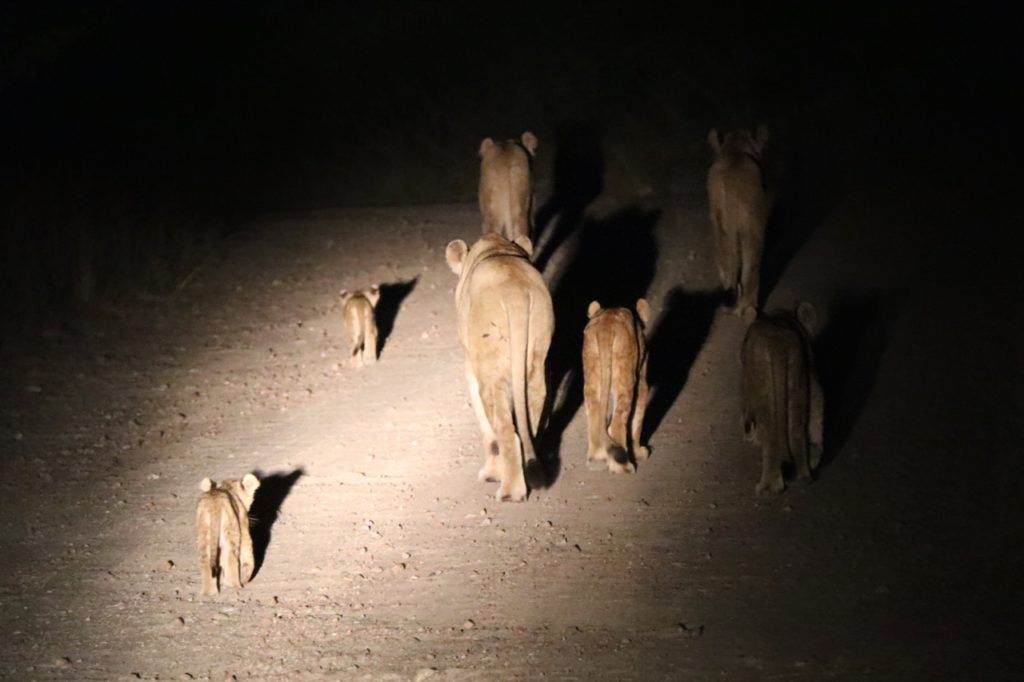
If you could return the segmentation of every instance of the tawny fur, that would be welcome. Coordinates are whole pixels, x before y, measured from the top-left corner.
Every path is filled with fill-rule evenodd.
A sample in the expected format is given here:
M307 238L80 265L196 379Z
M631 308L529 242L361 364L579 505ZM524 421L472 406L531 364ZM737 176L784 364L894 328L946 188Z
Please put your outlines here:
M469 396L481 428L486 462L478 474L481 480L500 480L496 497L500 500L522 501L527 495L525 470L536 463L534 443L546 397L545 364L554 324L551 296L540 274L529 261L532 246L527 238L521 237L514 243L497 234L484 234L470 249L463 240L454 240L446 247L446 261L459 278L455 293L458 334L464 353Z
M728 132L724 136L714 129L709 132L708 141L716 157L709 170L707 184L711 218L714 232L715 259L722 290L735 294L737 311L742 315L746 309L758 308L760 269L764 246L764 237L770 210L769 199L764 187L761 158L768 131L761 125L754 131L742 130Z
M807 302L798 307L796 317L782 313L758 317L751 322L744 339L741 352L742 374L741 397L743 426L747 439L760 446L762 453L762 475L755 489L756 494L781 492L785 487L782 470L783 463L793 463L798 479L808 479L820 463L823 447L824 397L815 371L809 336L813 328L814 310ZM749 322L756 315L749 311L745 316Z
M537 139L531 132L524 132L520 139L496 142L490 138L485 138L480 145L479 154L481 159L479 189L479 202L481 213L483 234L495 232L512 241L521 236L530 237L533 194L532 189L531 162L537 149Z
M202 578L202 595L216 595L222 586L241 587L248 583L255 567L248 513L260 481L252 474L247 474L240 480L225 480L217 484L207 477L201 481L200 488L203 493L198 501L196 515L197 537Z
M356 368L375 363L378 356L378 334L374 311L380 296L379 286L375 285L361 290L352 292L344 290L340 292L345 320L350 340L351 355L350 360L351 366Z
M635 313L625 308L602 309L598 301L591 302L588 309L589 322L584 330L583 350L584 396L588 427L587 464L606 465L613 473L630 473L636 467L629 457L630 448L636 460L645 460L649 449L639 444L648 394L646 341L644 331L649 315L649 307L646 299L638 299Z

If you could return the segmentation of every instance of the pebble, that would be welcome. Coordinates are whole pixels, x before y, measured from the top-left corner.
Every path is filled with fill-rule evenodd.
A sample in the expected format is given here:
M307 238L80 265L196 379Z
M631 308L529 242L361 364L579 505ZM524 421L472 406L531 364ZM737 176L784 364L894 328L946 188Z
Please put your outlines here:
M467 630L472 629L476 626L475 621L471 619L468 619L463 623L462 628L463 630Z

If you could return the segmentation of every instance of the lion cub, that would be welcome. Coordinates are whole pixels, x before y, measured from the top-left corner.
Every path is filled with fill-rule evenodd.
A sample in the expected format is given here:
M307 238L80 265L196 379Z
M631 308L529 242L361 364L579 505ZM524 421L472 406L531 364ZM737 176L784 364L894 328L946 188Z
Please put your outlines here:
M225 480L218 484L206 477L200 482L200 489L203 493L198 502L196 515L197 537L202 575L202 595L218 594L220 584L239 588L249 582L255 565L248 513L260 481L251 473L246 475L240 480Z
M497 142L488 137L482 141L479 150L481 160L479 190L479 201L482 219L483 233L496 232L513 242L519 236L529 237L532 205L531 162L536 152L538 142L534 135L528 131L523 133L520 139Z
M763 125L753 131L743 130L729 132L723 135L715 128L709 132L708 141L716 157L709 170L707 181L711 218L713 224L716 260L719 278L724 291L736 294L736 310L744 316L746 309L758 307L760 270L769 211L769 201L763 184L762 165L762 150L768 138L768 131Z
M628 455L627 422L631 419L631 445L636 460L647 459L649 449L640 445L641 430L648 396L647 369L647 351L644 329L649 317L649 303L641 297L636 304L636 314L625 308L602 309L598 301L591 301L588 310L589 321L584 330L583 351L584 395L588 427L587 465L606 462L609 470L615 473L630 473L635 468Z
M755 489L756 494L781 492L785 487L782 472L783 462L793 463L799 479L809 479L812 471L819 466L823 448L823 425L824 397L815 371L809 337L817 317L812 305L805 302L797 306L796 319L784 312L758 318L753 310L745 312L744 319L750 323L741 348L742 377L741 394L743 427L747 439L759 445L762 451L762 476Z
M380 292L377 284L365 289L352 292L345 290L340 291L346 325L350 337L351 355L350 363L352 367L362 367L376 362L378 353L377 328L374 314L374 310L380 298Z

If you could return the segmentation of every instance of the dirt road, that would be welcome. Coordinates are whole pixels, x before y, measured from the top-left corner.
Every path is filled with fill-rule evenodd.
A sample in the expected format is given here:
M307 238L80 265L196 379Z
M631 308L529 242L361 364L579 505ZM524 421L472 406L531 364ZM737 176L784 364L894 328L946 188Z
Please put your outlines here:
M569 394L549 448L554 481L521 505L494 502L494 484L478 483L479 435L464 387L452 302L455 278L443 261L445 243L477 234L477 208L469 205L356 210L271 218L232 241L172 299L131 303L3 348L0 677L22 679L370 679L1000 679L1018 655L994 614L1013 615L1006 576L983 557L1004 538L992 520L1009 508L1010 479L997 475L1008 435L977 431L987 404L949 400L930 377L939 365L956 387L999 373L996 358L965 359L960 343L996 324L996 310L974 307L972 330L950 329L937 297L920 296L918 270L898 274L892 263L905 248L865 227L869 216L852 196L840 203L777 276L769 308L807 299L819 307L830 407L828 458L816 481L768 500L754 497L758 456L741 438L736 392L742 323L714 308L705 202L698 177L691 188L661 202L605 199L588 209L586 227L560 244L540 243L560 320L601 293L646 293L652 304L650 458L632 477L591 471L585 467L585 416ZM199 479L237 476L254 469L265 477L254 513L266 555L250 586L201 601L193 524ZM378 366L350 370L337 291L382 282L385 341ZM593 278L625 252L635 265L612 287ZM992 456L969 477L961 474L961 456L980 447ZM555 342L567 354L576 337Z

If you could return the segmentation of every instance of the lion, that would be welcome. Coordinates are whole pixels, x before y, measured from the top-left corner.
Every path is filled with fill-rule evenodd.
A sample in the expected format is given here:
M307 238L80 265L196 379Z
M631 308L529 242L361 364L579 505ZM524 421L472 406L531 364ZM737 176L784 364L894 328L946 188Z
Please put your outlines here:
M455 293L458 334L465 356L465 369L470 399L481 428L486 460L479 473L480 480L500 480L496 496L499 501L523 501L528 493L525 472L537 464L534 446L546 397L545 365L554 325L552 299L540 273L529 261L533 246L527 237L519 236L514 243L495 233L483 235L470 249L462 239L453 240L446 246L446 261L459 278Z
M376 284L367 288L352 292L345 290L340 292L345 320L350 339L351 349L351 367L362 367L376 362L378 355L378 333L374 314L374 310L380 298L380 290Z
M735 294L736 308L742 317L748 308L757 308L759 301L760 268L764 246L765 232L769 215L770 202L763 183L762 154L764 146L768 139L768 129L760 124L754 131L740 130L729 132L723 135L715 128L709 132L708 141L716 157L709 170L707 181L711 220L713 224L716 262L720 282L724 292Z
M646 460L649 454L648 448L639 444L648 394L647 371L647 351L644 330L649 318L649 303L641 297L636 304L636 315L627 308L602 308L598 301L592 301L588 308L589 321L585 327L582 354L585 404L588 426L587 464L603 466L604 461L612 473L631 473L636 467L627 454L630 443L636 460ZM627 441L627 422L631 428L631 441Z
M196 515L197 537L202 575L202 595L213 595L218 593L221 585L241 587L249 582L255 565L248 513L261 482L250 472L240 480L224 480L218 484L206 477L200 483L201 496L198 502Z
M746 439L760 446L762 451L762 476L755 489L756 494L781 492L785 487L782 471L783 463L793 463L798 479L808 480L820 463L823 450L824 397L815 368L810 339L816 319L816 312L810 303L803 302L798 305L795 318L787 313L775 313L770 316L759 316L752 309L746 312L744 318L749 324L741 349L742 381L741 387L742 421Z
M531 163L538 145L537 139L530 131L523 133L520 139L497 142L488 137L481 142L479 153L481 160L479 190L479 201L482 219L483 233L497 232L512 242L519 236L530 237L530 227L533 197L532 192Z

